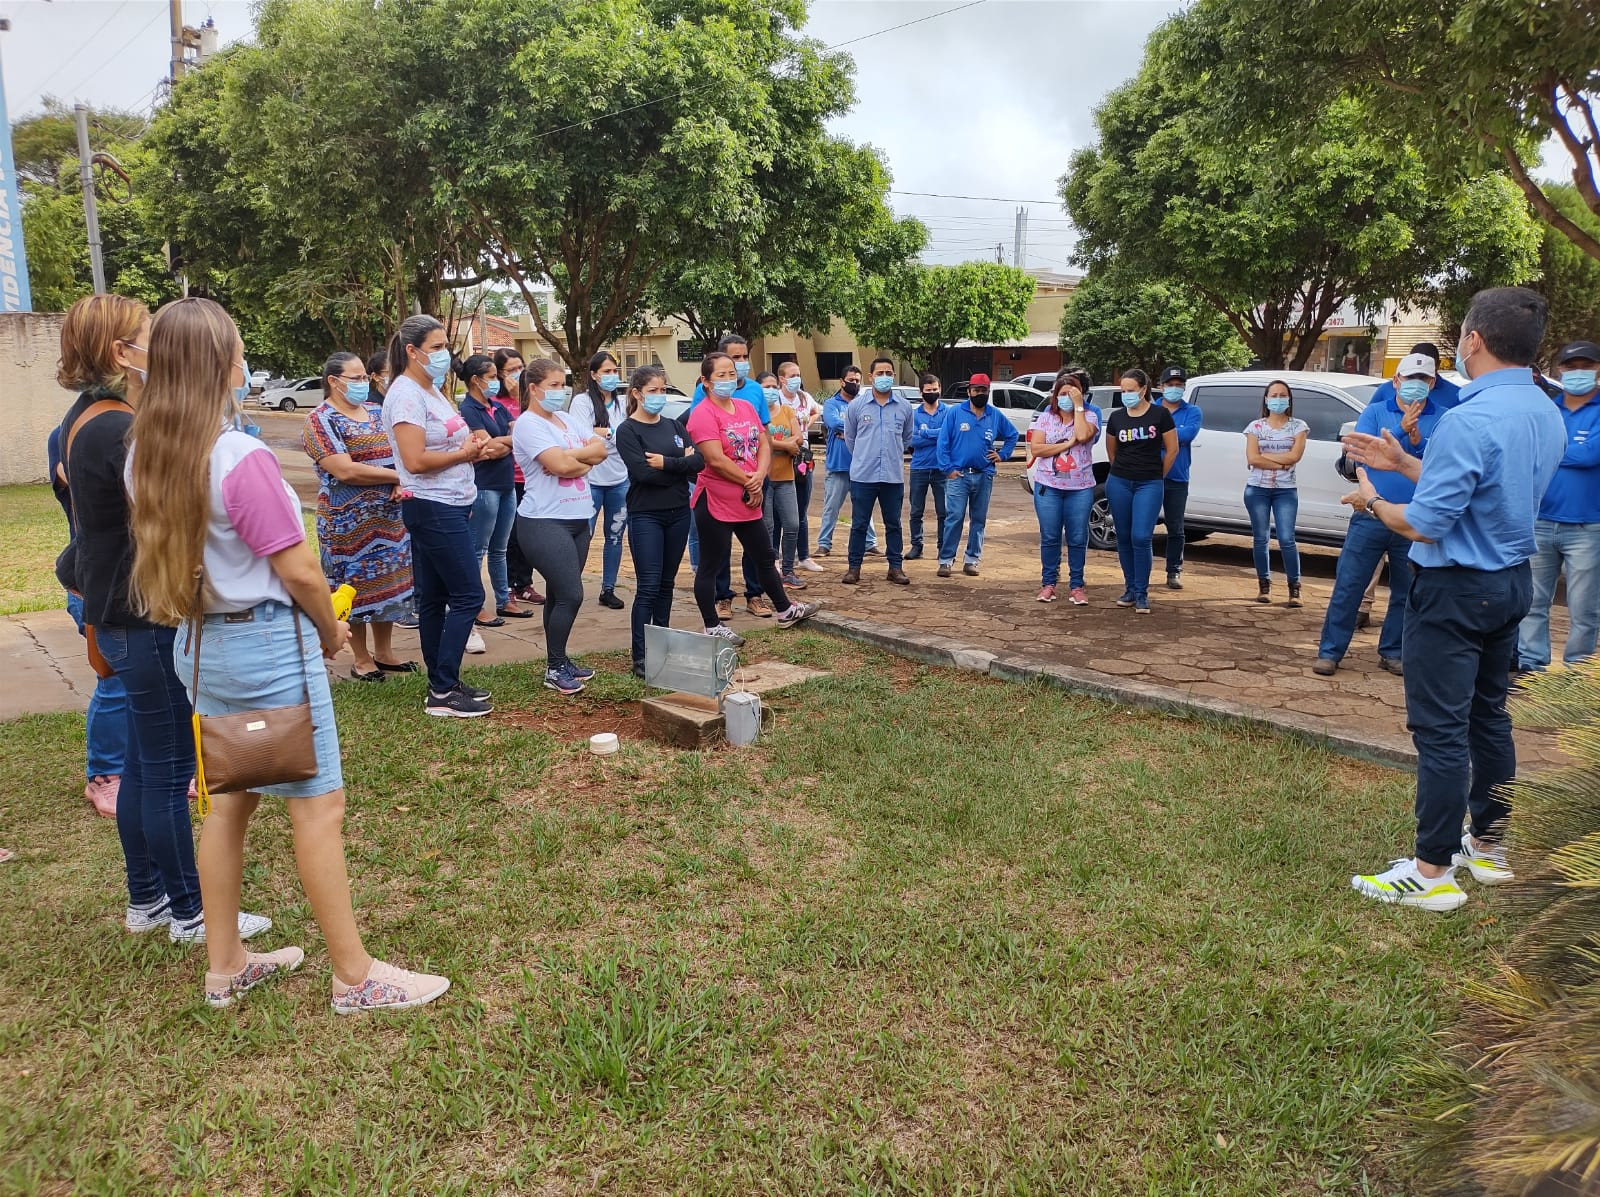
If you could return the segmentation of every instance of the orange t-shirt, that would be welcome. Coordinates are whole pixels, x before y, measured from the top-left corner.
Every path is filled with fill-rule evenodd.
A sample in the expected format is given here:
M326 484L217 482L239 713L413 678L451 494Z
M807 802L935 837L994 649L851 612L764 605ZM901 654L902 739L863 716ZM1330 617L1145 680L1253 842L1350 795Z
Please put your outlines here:
M795 457L778 449L774 445L769 473L770 479L775 482L795 480ZM769 431L775 428L784 436L793 436L798 428L795 412L786 406L779 404L771 409Z

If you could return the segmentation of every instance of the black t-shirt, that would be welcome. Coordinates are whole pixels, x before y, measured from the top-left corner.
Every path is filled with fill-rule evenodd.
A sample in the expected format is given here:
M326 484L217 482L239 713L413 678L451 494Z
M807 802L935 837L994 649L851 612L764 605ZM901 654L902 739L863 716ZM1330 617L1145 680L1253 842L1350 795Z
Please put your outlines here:
M619 455L627 466L630 480L627 502L629 512L688 510L691 480L703 469L704 461L681 421L662 418L651 425L629 417L616 426L614 436ZM664 468L657 469L647 463L644 457L652 453L662 455Z
M1115 409L1108 418L1106 426L1108 438L1116 443L1116 453L1110 471L1112 475L1131 481L1157 480L1163 477L1163 441L1165 434L1175 430L1173 418L1163 404L1152 402L1143 415L1135 419L1122 407Z
M84 411L108 396L92 392L81 395L61 423L60 445L67 458L74 532L70 568L84 602L84 622L93 626L154 626L133 612L129 597L129 578L133 556L128 503L123 477L132 412L125 408L107 410L79 428L67 453L68 434Z

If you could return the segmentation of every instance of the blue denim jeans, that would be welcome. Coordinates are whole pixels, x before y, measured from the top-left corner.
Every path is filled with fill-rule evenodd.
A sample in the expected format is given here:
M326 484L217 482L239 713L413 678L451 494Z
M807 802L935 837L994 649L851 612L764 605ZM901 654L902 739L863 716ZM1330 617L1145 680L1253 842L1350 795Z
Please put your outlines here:
M870 524L874 503L878 506L884 520L888 565L891 570L901 569L903 561L903 537L901 515L904 491L904 483L851 481L852 519L848 550L848 568L859 570L863 562L871 528Z
M1081 588L1084 582L1090 515L1094 500L1094 488L1065 489L1035 484L1034 505L1040 528L1041 586L1053 586L1059 583L1063 540L1067 547L1070 588Z
M919 554L924 548L924 516L927 498L931 491L935 508L935 535L936 549L947 515L946 490L947 476L936 467L909 470L909 516L911 549Z
M121 776L127 747L128 721L124 686L120 677L114 675L107 678L98 678L88 706L86 726L86 778ZM84 635L83 599L77 594L68 591L67 607L80 633Z
M682 561L692 520L690 510L686 507L677 510L635 512L630 516L628 541L636 577L635 598L631 608L632 660L635 665L642 666L645 658L645 626L669 627L676 576Z
M799 522L795 482L791 480L771 482L767 488L763 508L763 519L779 562L781 574L786 577L791 576L795 569Z
M1448 868L1460 842L1464 809L1471 812L1471 834L1483 839L1499 840L1510 808L1500 788L1515 776L1516 761L1511 719L1506 708L1510 667L1520 623L1529 610L1532 596L1531 569L1525 563L1505 570L1483 571L1454 567L1415 570L1406 607L1403 656L1408 723L1418 755L1416 805L1418 859Z
M1264 488L1247 485L1244 494L1244 503L1252 524L1254 566L1260 581L1270 581L1270 554L1269 543L1272 530L1276 532L1286 580L1292 585L1299 583L1301 574L1295 531L1298 508L1298 494L1295 488Z
M1537 551L1532 560L1532 605L1520 628L1517 652L1520 666L1525 669L1544 669L1552 662L1549 615L1558 576L1565 571L1569 630L1563 652L1563 660L1568 666L1594 655L1600 624L1600 524L1571 524L1540 520L1536 524Z
M200 913L201 902L187 792L195 767L190 705L174 669L175 629L163 627L96 627L98 648L125 686L127 705L127 747L117 805L117 827L124 854L130 905L148 906L167 896L174 919L190 920Z
M1164 480L1163 487L1163 507L1162 520L1166 531L1165 552L1166 573L1170 576L1180 573L1184 562L1186 505L1189 493L1189 482Z
M1378 651L1381 658L1401 659L1405 607L1413 572L1408 558L1410 540L1389 530L1376 517L1354 512L1338 560L1334 589L1322 629L1318 657L1339 661L1347 653L1367 586L1387 555L1389 562L1390 594L1386 616L1379 636Z
M1111 474L1106 479L1105 490L1114 525L1118 556L1124 578L1125 593L1137 600L1147 600L1153 557L1153 533L1165 497L1161 479L1130 480Z
M831 552L836 526L845 501L850 497L850 478L847 472L835 471L826 474L824 480L824 502L816 548L826 552ZM877 547L877 536L869 521L867 541L867 549Z
M469 524L472 505L455 505L414 498L401 500L402 519L412 540L414 580L421 647L432 693L444 695L460 686L460 668L467 641L485 599Z
M614 589L618 578L622 556L624 535L628 522L626 503L629 483L625 482L610 486L589 485L595 504L596 516L604 515L604 535L602 555L602 590ZM595 531L596 520L592 518L590 522L591 538Z
M963 524L971 516L965 556L965 564L977 565L981 557L988 510L993 487L994 474L982 472L962 472L953 478L946 477L946 516L940 537L939 560L940 565L952 565L960 546Z
M514 524L516 504L515 490L480 489L472 509L469 525L477 557L480 561L487 555L489 577L497 608L506 606L510 593L507 559L509 545Z

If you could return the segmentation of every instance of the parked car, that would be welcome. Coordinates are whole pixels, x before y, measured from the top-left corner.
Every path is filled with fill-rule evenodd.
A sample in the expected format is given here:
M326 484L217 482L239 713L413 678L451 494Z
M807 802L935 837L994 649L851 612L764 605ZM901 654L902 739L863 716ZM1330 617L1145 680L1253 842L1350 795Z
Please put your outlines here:
M1196 541L1215 532L1249 533L1251 524L1243 502L1246 469L1244 428L1259 416L1266 384L1280 378L1291 386L1295 415L1310 425L1307 448L1296 472L1300 503L1295 532L1300 541L1338 546L1343 543L1351 510L1338 501L1351 488L1334 467L1343 450L1340 443L1383 380L1341 373L1256 370L1200 376L1189 381L1185 397L1202 411L1202 429L1193 442L1189 499L1185 518L1186 540ZM1095 446L1094 458L1097 486L1090 524L1090 544L1097 549L1115 549L1115 534L1103 488L1110 467L1103 437ZM1101 397L1102 387L1095 387L1094 400L1108 416L1117 396ZM1023 485L1031 489L1031 478L1024 476Z
M1036 372L1025 374L1009 380L1012 383L1030 388L1047 395L1053 387L1057 372Z
M323 401L321 376L314 376L293 381L279 387L269 387L256 394L250 395L245 402L250 405L291 413L298 409L314 407Z

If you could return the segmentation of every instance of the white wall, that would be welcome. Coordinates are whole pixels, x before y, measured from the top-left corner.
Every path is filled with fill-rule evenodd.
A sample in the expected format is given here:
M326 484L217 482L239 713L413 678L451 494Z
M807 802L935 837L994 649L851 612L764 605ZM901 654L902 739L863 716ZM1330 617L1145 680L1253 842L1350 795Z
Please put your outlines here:
M0 313L0 486L47 481L47 439L51 430L59 424L76 396L58 386L55 379L63 314Z

